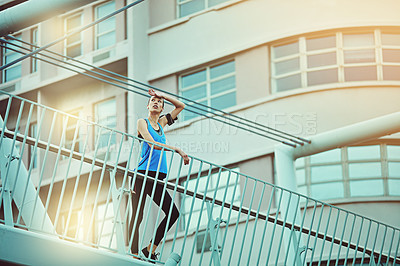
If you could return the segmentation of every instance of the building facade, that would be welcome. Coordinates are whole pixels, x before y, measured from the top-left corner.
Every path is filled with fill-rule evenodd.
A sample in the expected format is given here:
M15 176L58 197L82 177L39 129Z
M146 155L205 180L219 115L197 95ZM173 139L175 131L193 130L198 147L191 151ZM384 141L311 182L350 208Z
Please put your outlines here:
M324 1L214 0L148 0L65 40L50 49L55 52L114 72L217 109L305 138L320 133L399 111L400 86L400 5L396 0L372 1ZM396 227L400 226L400 139L398 134L371 140L296 160L297 188L300 193L355 212ZM117 130L136 135L136 120L147 115L147 98L112 85L62 68L65 64L59 61L57 67L33 57L2 71L0 89ZM280 184L274 170L274 148L277 143L266 138L185 110L175 124L165 131L170 145L179 146L189 154L274 184ZM130 3L132 1L115 0L111 1L97 1L13 34L14 37L35 45L42 46ZM39 150L33 160L30 150L23 156L38 184L45 152ZM84 138L89 135L89 151L94 151L94 140L102 137L100 132L87 128L80 131L75 151L81 151ZM70 148L77 121L71 120L67 123L66 136L60 143L62 147ZM37 109L30 123L21 126L20 131L29 127L30 136L36 137L41 111ZM3 47L1 57L2 65L19 57L17 52ZM65 158L60 163L56 178L61 182L64 178L62 168L69 161ZM85 215L79 210L75 210L75 219ZM233 187L234 183L228 181L220 188ZM56 129L54 139L61 138L61 131ZM211 116L213 109L198 111ZM179 204L184 204L185 197L174 199ZM6 105L3 97L1 112L5 113ZM67 177L72 183L75 177L71 172ZM195 110L190 102L186 102L187 109ZM50 123L51 117L44 117L44 124ZM178 174L178 169L171 169L172 176ZM105 153L104 147L100 143L99 151ZM43 180L51 178L51 170ZM178 230L186 230L183 222ZM172 107L166 105L166 113ZM66 203L64 212L70 207ZM126 85L121 86L137 90Z

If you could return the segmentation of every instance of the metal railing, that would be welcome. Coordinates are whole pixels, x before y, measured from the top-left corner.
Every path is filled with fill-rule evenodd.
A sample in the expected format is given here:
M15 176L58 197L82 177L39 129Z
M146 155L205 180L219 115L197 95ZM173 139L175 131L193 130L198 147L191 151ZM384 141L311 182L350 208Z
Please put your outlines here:
M182 159L172 151L167 153L168 171L165 181L158 179L158 170L155 177L137 172L137 165L144 145L152 144L126 133L97 124L7 93L0 92L8 97L2 103L0 111L5 123L0 124L0 134L1 222L7 225L43 233L108 251L131 255L134 230L128 231L129 223L138 223L138 216L132 213L130 182L134 185L140 179L145 183L149 181L163 186L161 203L169 193L181 213L169 232L164 232L163 239L157 249L160 254L158 263L163 263L172 252L180 254L182 265L295 265L341 265L366 263L392 265L400 262L399 256L400 230L396 228L311 198L207 161L191 156L189 165L184 166ZM163 216L161 209L148 202L145 206L139 234L139 247L147 246L150 240L154 239L157 226ZM143 189L138 195L138 205L147 199ZM37 132L31 134L29 124L37 123ZM172 204L167 219L167 228L171 221ZM155 188L151 192L151 198L155 197Z

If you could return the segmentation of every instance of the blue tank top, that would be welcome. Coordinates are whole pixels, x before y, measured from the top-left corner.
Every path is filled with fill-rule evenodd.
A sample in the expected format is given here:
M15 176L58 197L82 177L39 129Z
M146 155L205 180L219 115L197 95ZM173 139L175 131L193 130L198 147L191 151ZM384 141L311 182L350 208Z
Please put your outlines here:
M159 170L162 173L167 173L167 165L166 154L165 150L163 151L153 148L149 167L148 171L157 171L159 163L161 156L161 162ZM152 127L147 118L144 120L146 121L148 130L154 141L159 143L166 144L166 138L162 127L158 122L159 128L159 133ZM138 166L138 170L146 170L149 162L151 149L150 145L146 142L144 142L141 154L141 159Z

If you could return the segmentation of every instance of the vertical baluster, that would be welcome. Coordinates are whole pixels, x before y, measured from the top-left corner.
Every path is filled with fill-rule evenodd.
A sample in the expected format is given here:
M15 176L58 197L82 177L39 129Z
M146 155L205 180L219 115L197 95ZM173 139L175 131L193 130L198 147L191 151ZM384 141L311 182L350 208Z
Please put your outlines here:
M88 233L86 239L88 239L90 231L92 227L95 222L95 218L97 211L97 206L100 193L103 182L104 176L106 169L106 165L108 160L111 141L114 131L115 130L110 130L106 150L105 158L103 164L101 172L100 177L99 183L97 187L97 191L93 207L93 211L91 213L91 217L89 221ZM94 239L96 245L99 243L100 237L99 235L99 239L95 240Z
M295 212L293 216L292 225L290 231L289 241L287 245L287 248L285 254L286 254L284 263L285 265L287 264L287 260L289 256L288 255L290 251L290 247L293 235L295 232L294 228L296 220L298 210L299 210L300 197L299 195L295 195L297 196L297 200L295 208ZM297 254L294 255L297 257ZM297 259L293 260L296 261L296 260Z
M386 236L387 232L387 226L385 225L383 225L385 229L384 232L383 239L382 237L382 242L381 251L380 249L378 260L377 265L380 265L381 264L381 260L382 256L385 243ZM388 257L389 259L390 255L388 252Z
M296 245L297 248L296 253L298 253L298 255L301 261L301 253L299 253L300 245L300 244L302 237L304 226L304 224L307 212L308 205L309 199L309 197L304 197L306 198L306 202L304 206L303 216L302 219L299 231L299 234L298 239ZM295 260L293 264L294 266L295 262ZM302 195L301 197L303 197Z
M37 188L36 194L31 217L31 221L33 220L35 212L37 201L37 200L40 196L40 190L43 177L45 170L46 162L52 136L55 122L56 120L57 114L58 113L54 112L51 126L47 143L44 157L40 176L39 181ZM44 221L43 219L41 229L44 225Z
M63 235L65 237L67 233L67 230L69 227L70 220L73 208L75 202L76 194L77 192L80 179L83 165L85 154L86 156L86 149L88 141L88 138L89 134L86 134L85 141L84 140L83 150L81 156L79 168L75 183L75 184L71 201L70 206L67 217L66 228ZM77 240L77 236L79 235L79 231L77 229L74 239ZM78 120L77 124L77 128L79 128L78 125L80 120ZM81 215L83 216L83 212ZM77 225L76 225L77 227L79 226Z
M353 215L354 219L353 217L352 227L351 225L351 230L348 242L347 252L346 253L344 265L347 265L348 256L349 254L350 246L352 242L351 241L352 238L355 225L356 217L357 216Z
M345 233L347 227L346 227L348 219L349 214L350 213L346 212L344 223L341 236L340 239L340 243L338 249L337 258L335 264L335 266L337 266L339 262L341 249L343 241L343 240Z
M92 179L96 161L98 150L100 147L100 136L101 138L103 128L101 127L100 126L97 138L95 141L94 146L95 148L92 161L86 186L84 196L82 203L81 214L82 214L78 219L76 234L75 238L77 238L80 227L82 223L82 220L85 215L86 205L87 198L89 193L91 182ZM88 228L88 233L89 235L90 231ZM84 236L83 239L81 240L84 240Z
M276 186L273 186L272 192L271 193L268 207L267 212L265 215L265 224L262 235L261 239L260 248L259 253L258 251L258 256L256 265L259 265L260 260L262 252L263 246L264 248L263 242L264 244L264 239L267 228L267 226L269 222L269 217L272 204L273 200L275 196Z
M121 215L120 212L121 205L125 187L128 174L129 168L131 161L134 145L135 138L132 137L132 143L130 146L129 153L125 169L124 170L124 175L120 189L119 194L117 206L116 210L118 210L118 214ZM111 247L112 241L114 235L114 231L116 230L117 219L118 217L116 214L113 219L113 225L109 242L108 247L109 248ZM128 209L129 204L129 200L127 204L128 205L125 209L125 212L128 213L127 209ZM127 135L127 141L129 144L129 138L132 136ZM126 221L127 219L126 218L122 221ZM130 194L131 193L129 189L129 196Z
M283 191L282 193L281 188L278 189L281 191L277 191L279 192L279 199L276 211L275 218L272 230L271 239L269 248L268 253L266 259L266 264L267 266L270 258L273 245L275 232L278 219L279 218L280 208L282 202L283 196Z
M379 234L380 227L380 223L378 222L376 223L377 225L376 231L373 244L371 252L370 257L375 263L375 256L374 252L376 244L378 234Z
M21 101L20 107L15 128L11 146L11 150L8 156L8 161L6 164L6 171L4 174L2 180L1 178L2 184L2 188L0 191L0 207L2 204L3 198L5 189L6 190L8 190L7 184L9 173L9 171L11 167L11 162L13 158L15 144L16 138L18 131L19 125L24 106L24 101ZM6 123L4 123L2 128L6 129ZM1 139L1 141L3 137L2 135ZM14 179L14 184L16 183ZM22 160L22 157L19 159ZM2 131L3 135L4 131ZM0 143L0 147L1 149L1 145ZM9 181L12 182L12 181L13 180Z
M322 265L321 264L324 252L324 248L326 240L326 237L328 232L330 219L332 211L332 207L330 205L329 207L329 213L328 215L326 227L323 239L322 244L321 250L319 258L318 266Z
M234 189L232 196L230 205L228 213L228 217L226 223L226 229L224 233L224 236L222 242L223 244L221 250L220 257L222 258L223 253L225 246L226 238L228 233L230 221L231 216L233 207L234 200L235 198L236 192L238 185L240 175L241 174L237 173L235 182Z
M238 213L238 216L236 220L235 229L233 237L233 241L231 247L231 249L229 255L228 265L232 264L231 263L232 256L234 247L236 242L235 241L238 229L239 221L240 221L240 217L242 210L246 192L248 181L248 177L245 177L245 182L243 190L243 193L241 198L240 205Z
M209 169L208 173L207 180L203 197L201 204L199 218L197 225L194 239L195 239L192 246L191 255L189 261L189 265L191 265L195 248L196 243L196 239L197 239L200 227L202 214L204 207L205 200L208 190L209 184L211 177L212 170L212 166L211 163Z
M103 232L106 219L106 216L108 208L110 201L109 199L111 198L111 202L113 201L112 196L112 192L114 184L116 183L115 178L117 168L123 144L124 139L124 135L122 135L120 141L120 143L114 165L114 169L109 173L110 175L110 183L107 196L106 199L106 203L102 222L99 234L99 237L97 245L99 248L100 244L101 238ZM122 252L122 248L121 250L118 246L118 250ZM111 171L111 168L107 170ZM115 209L114 214L116 210Z
M332 236L333 240L335 237L338 225L340 214L341 210L339 209L336 210L338 211L337 214L335 224L334 230ZM329 264L331 259L334 243L332 240L331 244L328 258L327 263L327 265L331 265Z
M389 248L387 253L388 255L388 257L386 261L386 266L389 264L391 256L391 251L393 243L394 237L396 232L394 228L390 228L394 231L393 232L390 242Z
M395 251L394 260L393 265L396 265L396 263L400 263L400 262L396 262L399 260L397 256L399 251L400 245L400 232L398 229L397 231L399 234L399 235Z
M369 237L370 232L372 224L372 222L373 221L369 220L369 224L367 233L365 242L364 247L363 253L362 255L362 259L360 264L363 265L364 261L365 255L367 248Z
M354 266L357 258L357 254L359 246L360 239L362 234L360 233L362 233L362 229L364 222L364 217L361 217L361 222L359 230L357 239L356 246L354 254L352 266Z
M254 225L254 227L251 240L250 243L249 253L247 263L247 265L251 265L250 264L251 255L254 253L252 251L255 237L258 220L259 214L261 207L261 206L263 199L264 194L266 185L266 183L263 183L262 191L257 210ZM266 222L267 220L269 218L266 218Z
M220 178L222 169L220 168L219 168L217 180L213 197L213 200L212 200L210 213L208 215L208 220L206 228L205 236L203 242L199 264L200 265L202 264L203 254L204 256L204 251L207 240L209 229L210 224L213 219L213 208L217 194Z
M29 169L27 179L24 190L22 203L20 209L19 215L17 219L17 224L21 223L20 222L21 217L25 204L26 197L28 186L31 180L31 173L33 169L33 163L36 157L37 152L37 147L44 119L45 109L44 109L40 118L40 120L38 124L38 130L34 145L33 152L29 166ZM26 224L28 228L32 225L32 219L31 221L31 225ZM44 216L47 215L45 211ZM37 109L39 110L39 108L37 105Z
M292 194L294 193L283 190L281 193L288 192L289 194L289 196L285 213L285 218L284 216L283 224L281 230L281 235L279 238L279 243L276 255L275 265L279 264L278 263L279 258L280 254L280 251L282 244L284 233L286 228L285 228L290 208L290 204L292 196Z
M10 95L8 101L6 111L3 122L3 125L1 130L0 139L0 147L2 147L2 144L6 127L7 121L8 123L9 114L13 98L14 97Z
M307 253L311 236L311 233L314 222L315 215L317 207L317 203L318 202L314 201L313 211L311 219L311 223L309 229L309 231L307 237L307 241L305 247L304 256L304 260L303 265L306 264L307 258Z

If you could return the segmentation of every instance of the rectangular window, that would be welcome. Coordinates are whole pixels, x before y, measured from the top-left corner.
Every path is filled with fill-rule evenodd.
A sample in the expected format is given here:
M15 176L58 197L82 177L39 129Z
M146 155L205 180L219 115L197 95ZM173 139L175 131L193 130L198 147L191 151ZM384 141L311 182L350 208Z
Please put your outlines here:
M108 100L95 104L94 108L95 116L95 120L98 124L112 129L116 129L116 103L115 98L111 98L113 99ZM116 144L116 136L115 132L113 133L108 129L102 128L95 125L95 141L99 140L98 148L107 147L111 133L110 145Z
M31 30L31 45L32 43L31 49L34 50L37 48L34 46L38 46L38 28L36 27ZM38 62L39 61L35 58L31 58L31 73L37 72Z
M21 54L16 51L22 50L11 44L20 45L21 45L21 43L15 40L9 40L10 44L5 44L5 46L2 50L3 60L3 64L7 64L21 57ZM2 74L4 83L7 82L20 78L22 74L22 71L21 62L19 62L5 69ZM20 40L22 40L22 36L23 35L19 34L14 36L16 38ZM10 49L18 50L14 51Z
M65 54L70 57L76 57L82 55L82 32L78 32L78 33L72 35L65 40ZM64 30L67 35L68 34L78 29L82 26L82 14L78 13L73 15L66 18L65 17Z
M218 187L217 184L219 172L217 172L210 175L209 180L207 175L181 183L184 188L187 184L187 189L191 191L195 191L197 183L197 193L203 193L207 190L206 196L214 197L215 192L216 190L216 199L223 201L225 195L225 202L231 204L235 204L240 202L240 188L237 174L233 173L229 175L229 171L222 171L219 178ZM196 229L199 220L200 218L200 226L206 226L208 223L208 215L206 202L201 209L202 200L189 196L184 196L181 201L183 205L183 220L182 218L183 228L189 227L189 229ZM219 216L222 208L218 205L214 205L213 210L213 214ZM221 219L227 219L228 215L228 211L224 211ZM191 214L190 224L187 223ZM239 171L239 168L235 168L234 171ZM232 212L231 217L232 220L232 215L236 212ZM209 183L207 187L207 179ZM192 212L191 212L192 204L193 206Z
M179 17L184 17L189 15L200 11L211 7L224 2L229 1L227 0L177 0L177 4Z
M224 109L236 105L236 90L235 67L235 61L231 61L226 63L212 66L197 72L181 76L179 82L180 94L184 97L205 105L206 105L219 109ZM187 120L200 116L185 110L183 112L183 120ZM192 108L192 109L198 113L207 113L207 107L200 107L204 109L204 111ZM191 102L186 105L191 106Z
M115 16L110 18L95 25L95 49L101 49L116 44L116 20ZM115 1L110 1L103 4L95 7L95 21L115 11Z
M72 145L74 140L75 134L77 134L76 137L75 141L74 150L76 152L82 152L83 150L84 141L82 137L80 126L78 123L78 119L73 117L68 117L67 128L66 127L65 139L65 143L64 147L67 149L72 149ZM69 113L74 116L79 117L80 115L80 110L76 110L72 112Z

